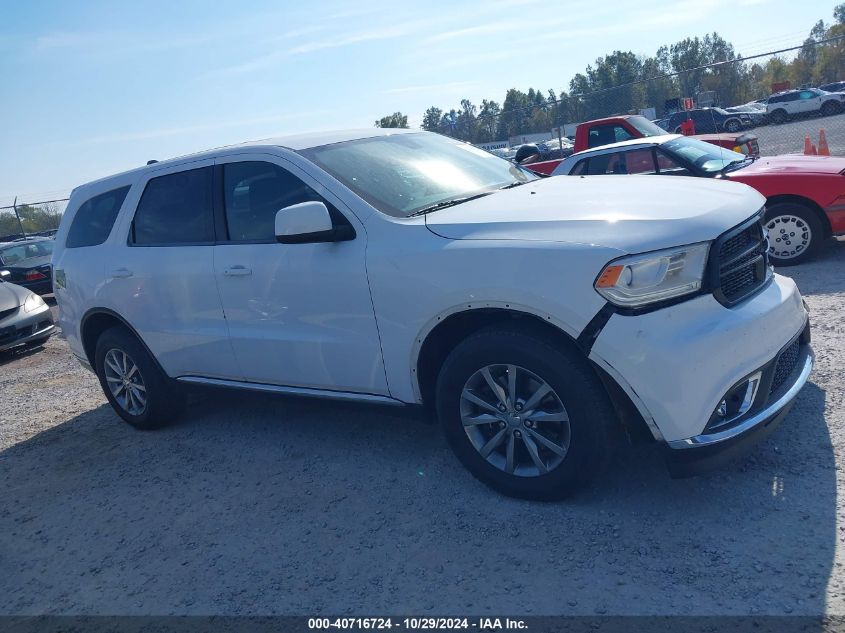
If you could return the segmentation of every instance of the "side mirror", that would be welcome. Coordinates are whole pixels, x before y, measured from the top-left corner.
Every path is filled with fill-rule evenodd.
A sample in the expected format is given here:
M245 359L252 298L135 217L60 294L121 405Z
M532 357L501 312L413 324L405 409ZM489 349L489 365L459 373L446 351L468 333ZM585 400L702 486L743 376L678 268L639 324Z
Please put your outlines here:
M325 204L317 201L310 201L285 207L277 212L275 218L275 233L278 243L291 244L332 242L353 240L355 236L354 228L349 225L335 225Z
M7 281L11 276L11 275L10 271L6 270L0 270L0 281Z

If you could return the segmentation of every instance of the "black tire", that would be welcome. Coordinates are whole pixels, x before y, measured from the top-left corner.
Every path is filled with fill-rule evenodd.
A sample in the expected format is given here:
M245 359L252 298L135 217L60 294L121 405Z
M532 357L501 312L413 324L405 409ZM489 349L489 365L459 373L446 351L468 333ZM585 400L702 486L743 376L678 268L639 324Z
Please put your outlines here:
M786 122L788 117L787 112L783 109L777 109L770 113L768 118L771 123L776 124L782 124Z
M842 108L840 104L834 101L828 100L823 103L820 110L822 116L830 116L841 112Z
M436 394L437 413L447 440L458 458L475 477L500 493L519 498L550 501L562 499L587 486L607 463L620 431L613 407L601 382L586 360L581 355L539 335L493 326L466 339L454 349L443 364L437 381ZM473 444L464 428L461 415L461 398L465 385L482 367L513 364L545 381L563 405L568 416L568 448L561 462L544 474L525 476L511 474L487 461ZM486 432L491 435L499 431L519 435L519 431L495 421ZM528 460L527 443L519 447L524 459ZM541 428L535 423L535 432Z
M791 202L780 202L767 207L765 218L765 224L769 234L770 249L769 253L770 261L776 266L789 266L802 263L813 257L821 246L826 236L826 231L817 213L807 205ZM787 257L777 255L776 250L781 249L787 249L794 246L799 248L789 251L795 253ZM800 221L796 226L793 221L791 226L785 226L786 218L795 218ZM785 238L793 243L783 247ZM804 238L808 240L806 245L801 244ZM804 234L800 233L801 229L805 230Z
M736 119L730 119L725 122L724 127L727 132L732 133L739 132L742 126L740 122Z
M133 427L144 430L156 429L170 424L181 414L185 404L185 395L182 389L160 369L141 342L127 328L116 326L104 331L97 340L95 356L95 369L104 393L116 413ZM137 414L131 413L116 400L107 382L105 366L106 356L112 349L126 354L135 365L146 393L146 402L144 408Z

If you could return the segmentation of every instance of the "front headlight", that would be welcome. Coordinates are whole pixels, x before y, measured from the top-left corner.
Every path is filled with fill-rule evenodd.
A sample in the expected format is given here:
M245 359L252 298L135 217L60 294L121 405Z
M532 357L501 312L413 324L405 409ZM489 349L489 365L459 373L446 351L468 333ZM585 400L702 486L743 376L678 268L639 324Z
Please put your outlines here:
M710 246L708 242L619 258L609 263L597 278L593 287L610 302L620 307L635 308L696 292L701 289L704 271Z
M38 295L33 293L29 295L25 301L24 306L24 311L28 313L33 311L45 305L45 303L42 298Z

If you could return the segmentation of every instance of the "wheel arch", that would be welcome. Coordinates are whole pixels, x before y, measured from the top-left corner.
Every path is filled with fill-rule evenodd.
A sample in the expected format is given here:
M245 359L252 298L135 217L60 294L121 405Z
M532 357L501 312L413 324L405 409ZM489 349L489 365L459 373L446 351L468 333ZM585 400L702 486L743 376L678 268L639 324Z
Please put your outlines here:
M832 236L832 228L828 216L816 202L809 198L800 195L790 194L781 194L768 197L766 203L767 209L771 206L782 203L788 203L797 204L808 207L816 214L825 230L825 238Z
M418 400L426 410L433 411L435 387L440 368L453 348L463 340L482 329L495 325L512 325L518 323L520 327L551 340L585 359L600 380L617 414L617 418L632 439L656 439L656 435L620 384L589 357L589 350L579 338L551 316L534 313L525 307L512 304L483 303L476 305L456 308L435 318L424 327L415 341L412 363L413 387Z
M91 308L83 316L80 327L80 337L86 357L92 368L96 371L96 361L95 357L97 342L101 334L111 327L121 326L127 329L141 344L159 369L167 376L159 362L146 343L134 327L124 318L116 312L107 308Z

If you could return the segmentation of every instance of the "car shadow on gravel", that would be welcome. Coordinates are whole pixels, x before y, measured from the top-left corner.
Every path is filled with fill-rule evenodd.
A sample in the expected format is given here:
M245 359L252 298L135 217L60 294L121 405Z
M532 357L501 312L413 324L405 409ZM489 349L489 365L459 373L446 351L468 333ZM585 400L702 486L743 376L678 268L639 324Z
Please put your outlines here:
M181 423L155 432L137 432L124 424L104 405L0 452L2 563L0 586L4 613L163 614L662 614L823 613L836 541L836 474L832 447L824 419L825 392L809 384L782 426L747 459L709 476L685 480L670 480L653 445L623 449L607 474L590 490L565 503L541 504L500 497L473 479L452 457L438 429L384 408L322 403L232 392L199 392Z

